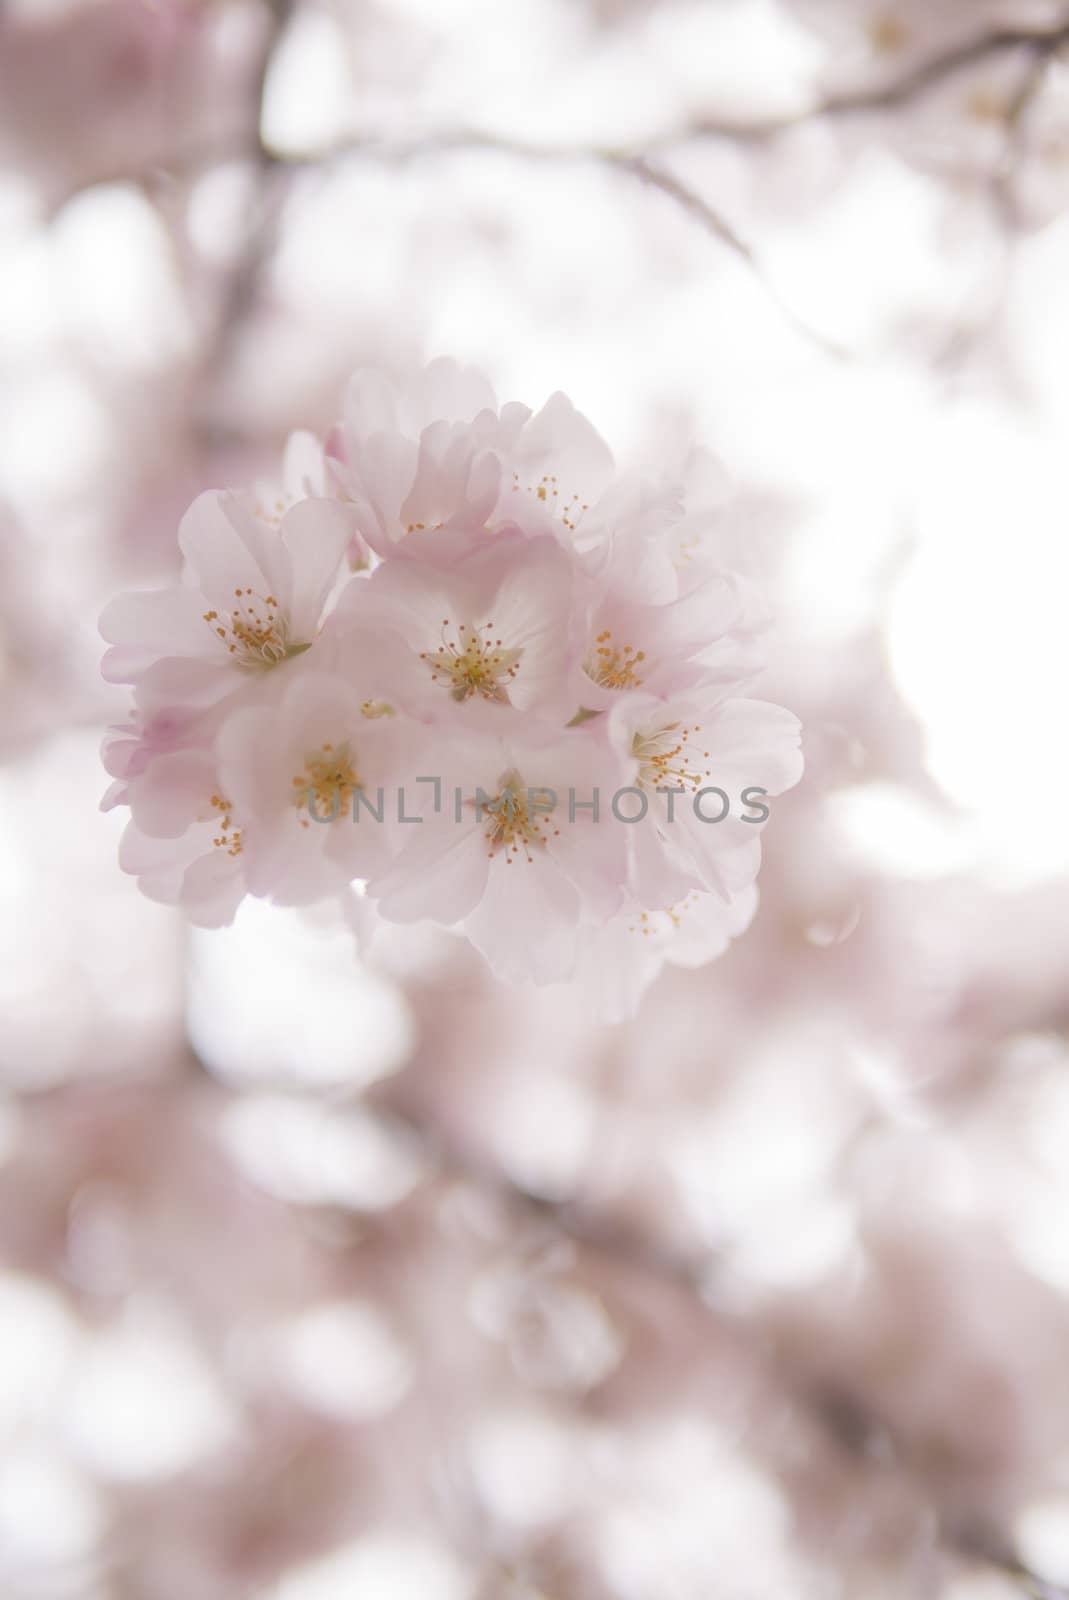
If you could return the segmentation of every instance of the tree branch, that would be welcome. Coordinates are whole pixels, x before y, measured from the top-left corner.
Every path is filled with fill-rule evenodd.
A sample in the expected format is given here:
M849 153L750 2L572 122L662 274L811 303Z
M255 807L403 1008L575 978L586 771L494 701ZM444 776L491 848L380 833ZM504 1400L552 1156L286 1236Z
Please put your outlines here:
M834 359L842 361L850 359L850 352L805 321L785 300L770 278L754 247L744 240L731 224L693 189L676 176L643 156L631 157L605 158L608 163L634 175L670 198L741 260L781 315L798 334Z
M202 387L208 392L225 368L244 327L255 307L263 272L272 255L277 233L280 197L272 195L278 161L263 138L263 112L268 77L278 47L294 8L295 0L270 0L271 25L258 62L250 103L251 135L247 144L257 168L257 183L248 230L241 253L225 277L215 312L214 329L202 375Z
M812 120L842 118L899 108L963 70L1019 49L1039 49L1047 61L1069 41L1069 15L1052 29L997 29L935 54L887 83L837 92L794 113L753 120L710 117L698 119L657 144L696 138L710 138L757 143L773 139Z

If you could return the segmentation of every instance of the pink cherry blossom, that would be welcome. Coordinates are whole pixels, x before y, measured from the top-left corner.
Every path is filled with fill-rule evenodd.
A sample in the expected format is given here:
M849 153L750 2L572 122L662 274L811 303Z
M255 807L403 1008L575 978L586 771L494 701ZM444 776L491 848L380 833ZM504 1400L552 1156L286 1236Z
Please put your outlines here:
M217 741L220 779L242 823L244 868L250 892L286 905L306 904L345 889L354 879L368 877L390 859L394 820L389 811L410 769L408 728L401 719L372 701L362 701L346 679L303 669L287 683L279 699L235 711L224 722Z
M120 866L138 879L139 886L150 899L181 907L193 923L213 928L229 923L246 891L243 852L243 830L229 799L221 790L217 766L210 750L190 747L151 756L127 782L123 797L132 814L120 844Z
M477 417L492 418L495 404L492 388L480 374L442 359L431 364L416 383L405 389L376 371L362 371L353 376L346 395L342 420L331 439L328 453L342 493L353 504L358 532L380 556L386 556L405 535L425 528L451 526L456 522L478 527L486 519L497 500L501 469L496 457L484 449L474 425Z
M271 671L307 650L314 642L351 533L351 519L343 505L328 499L303 499L277 514L262 507L254 497L209 491L196 500L179 527L179 541L185 560L185 582L167 589L123 595L106 607L99 627L112 647L104 656L103 671L108 681L135 684L140 705L157 708L172 704L205 704L230 693L242 682Z
M587 420L563 394L554 394L537 414L515 401L499 407L491 387L481 375L447 361L437 361L408 389L396 387L374 373L358 373L349 387L343 421L333 437L329 452L341 491L354 507L360 533L381 557L405 553L410 535L460 529L470 535L516 523L532 534L547 533L577 548L604 538L606 529L595 503L612 482L613 456ZM419 553L435 560L434 546Z
M665 700L635 695L619 705L610 714L610 735L630 769L629 781L646 801L638 820L629 829L631 887L638 905L659 910L683 900L694 887L710 891L727 901L754 883L760 866L760 832L772 813L766 798L780 794L798 782L802 771L799 721L787 710L761 701L696 695Z
M392 692L399 703L418 715L443 716L455 704L490 702L556 715L563 724L576 708L571 684L572 614L576 590L574 564L556 542L543 536L528 541L518 530L501 533L492 543L466 551L448 567L412 561L384 563L363 583L351 583L338 606L337 625L360 632L365 627L381 635L392 662Z
M760 637L766 621L749 584L735 575L716 571L666 603L651 605L635 598L612 581L591 587L576 680L578 702L592 709L609 709L623 693L640 692L662 694L708 683L736 684L753 674L762 663Z
M603 923L584 926L578 943L573 983L581 986L587 997L591 1014L603 1022L616 1023L634 1015L638 999L666 964L687 968L701 967L723 953L731 941L747 930L759 905L756 886L752 884L729 896L691 889L674 905L659 909L644 909L636 899Z
M623 780L624 766L606 739L583 728L558 730L517 713L499 711L487 731L456 727L447 739L427 744L426 774L440 778L440 785L424 784L414 814L420 817L390 868L368 884L385 918L402 922L428 919L450 926L459 925L498 975L509 981L555 982L572 975L580 922L613 915L623 899L626 862L626 832L608 815L608 802Z
M149 716L134 711L123 724L112 725L103 740L102 763L115 780L101 801L101 810L109 810L119 804L129 804L128 791L130 780L144 773L154 758L183 749L205 749L210 740L212 724L206 712L183 709L168 709Z

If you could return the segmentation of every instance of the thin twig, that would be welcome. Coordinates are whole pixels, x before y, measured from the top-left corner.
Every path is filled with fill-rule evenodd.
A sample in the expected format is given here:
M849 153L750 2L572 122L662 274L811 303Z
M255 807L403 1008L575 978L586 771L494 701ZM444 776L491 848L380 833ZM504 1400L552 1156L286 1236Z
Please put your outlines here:
M890 81L850 90L838 91L794 112L757 119L699 118L657 143L672 143L685 139L708 137L741 142L763 143L812 120L842 118L899 108L963 70L1016 50L1039 47L1048 59L1069 41L1069 14L1051 29L997 29L937 53Z
M850 352L804 320L784 298L769 276L754 248L703 198L674 174L653 163L646 157L617 157L612 164L633 174L674 201L741 260L782 316L797 333L836 360L848 360Z
M223 280L214 318L214 335L210 341L203 374L203 389L209 393L221 374L225 372L234 349L256 305L262 276L274 250L282 198L276 190L277 159L263 138L263 113L267 82L273 60L294 8L295 0L270 0L271 26L260 56L249 104L250 130L246 151L251 150L258 174L248 229L241 252Z
M1031 41L1031 59L1003 113L1006 138L1000 164L988 180L987 191L990 205L1001 239L998 263L992 274L988 309L968 326L957 328L935 360L935 367L956 376L967 361L979 339L990 331L1008 297L1020 236L1021 218L1016 187L1026 152L1026 123L1029 112L1042 90L1052 60L1069 38L1069 26Z

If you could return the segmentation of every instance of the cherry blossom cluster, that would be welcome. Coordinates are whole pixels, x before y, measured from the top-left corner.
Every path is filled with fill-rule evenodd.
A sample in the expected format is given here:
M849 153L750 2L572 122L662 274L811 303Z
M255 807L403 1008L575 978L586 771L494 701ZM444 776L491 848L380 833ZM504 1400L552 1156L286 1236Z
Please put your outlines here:
M585 982L608 1014L623 1014L665 960L695 966L718 954L751 921L768 802L800 778L799 724L790 712L744 693L760 666L767 616L748 581L719 567L703 518L688 513L679 482L618 474L606 444L561 393L538 411L497 401L482 375L438 360L406 389L368 371L350 381L342 418L324 444L303 433L290 440L279 486L201 494L179 526L184 575L172 588L118 597L102 615L105 678L133 686L133 714L105 740L104 761L114 780L103 805L130 807L119 858L150 898L179 906L201 927L227 925L246 894L297 907L340 895L361 929L432 922L465 935L506 982Z

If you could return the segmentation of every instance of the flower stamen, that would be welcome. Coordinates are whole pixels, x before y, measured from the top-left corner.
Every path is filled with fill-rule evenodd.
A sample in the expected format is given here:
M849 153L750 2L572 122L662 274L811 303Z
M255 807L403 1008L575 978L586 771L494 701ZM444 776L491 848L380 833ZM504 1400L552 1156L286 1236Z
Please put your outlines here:
M579 496L574 494L566 499L562 498L556 475L545 475L536 483L524 485L521 481L518 473L513 472L512 493L524 491L550 507L553 512L570 532L578 532L578 526L584 515L590 508L589 503L580 501Z
M537 858L533 852L544 851L548 838L559 836L560 830L552 824L552 809L532 809L528 803L528 794L519 774L514 770L501 775L498 793L483 806L487 813L485 830L490 860L503 850L506 866L522 854L529 865Z
M698 899L697 893L692 893L683 900L674 905L655 912L641 911L638 922L628 927L628 933L637 933L646 937L658 932L669 931L660 920L665 918L672 932L678 932L681 927L684 914Z
M349 746L346 742L336 746L327 742L306 756L303 772L292 778L293 802L299 814L302 827L308 827L312 817L321 822L333 821L345 815L350 807L355 793L364 787L355 771Z
M238 589L232 595L237 604L231 608L228 616L213 608L203 613L203 620L240 667L256 671L266 670L307 649L309 645L292 642L289 636L289 621L274 595L259 596L252 588Z
M649 790L675 786L699 790L710 775L709 768L694 764L699 754L707 761L710 753L706 751L698 752L689 743L691 736L701 731L701 725L680 728L679 723L671 723L652 731L635 733L632 742L632 753L639 763L638 784Z
M596 638L584 662L584 670L589 678L601 687L615 690L641 687L643 679L636 671L646 659L645 652L634 648L631 644L626 644L621 648L614 644L611 630L605 628Z
M212 839L213 848L225 850L229 856L235 857L242 852L242 830L233 827L232 814L232 807L229 801L216 793L209 798L211 806L216 815L214 819L220 831Z
M434 652L420 652L420 659L430 667L432 681L447 684L452 700L462 702L474 695L501 704L510 704L507 687L517 674L523 650L505 647L501 638L494 638L492 620L478 626L461 622L451 638L447 631L452 626L448 618L442 622L442 642Z

